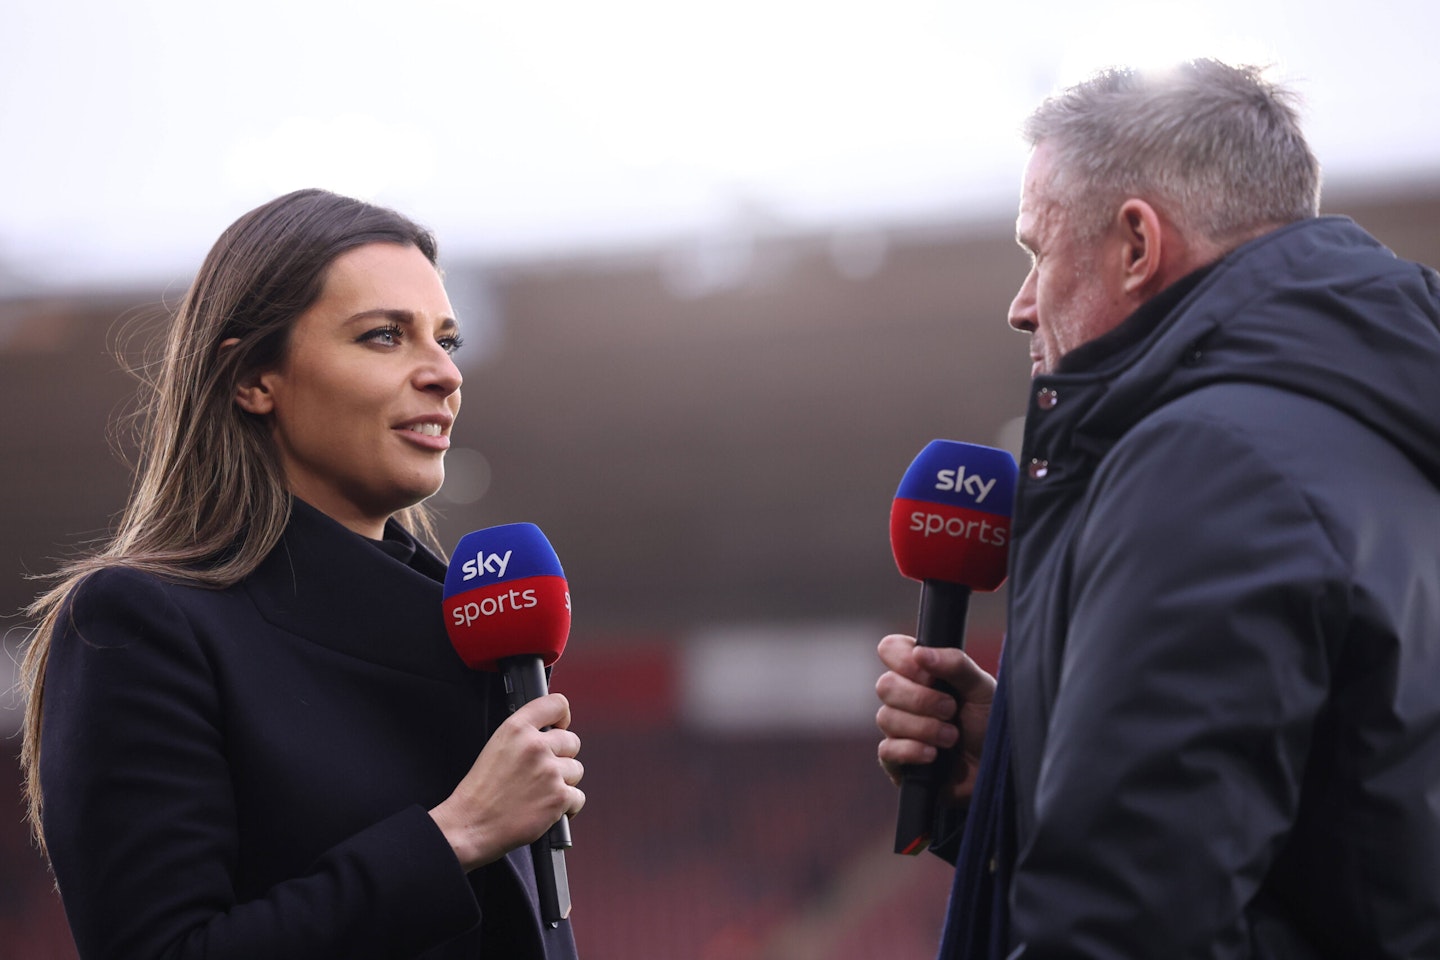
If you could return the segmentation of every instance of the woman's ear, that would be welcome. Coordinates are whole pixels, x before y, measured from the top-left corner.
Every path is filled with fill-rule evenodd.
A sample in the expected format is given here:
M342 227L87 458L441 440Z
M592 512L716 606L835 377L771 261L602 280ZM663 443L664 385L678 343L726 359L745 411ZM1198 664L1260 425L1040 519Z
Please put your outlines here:
M273 408L273 398L267 385L265 375L258 371L242 380L236 387L235 402L243 411L262 416L269 414ZM223 351L232 347L239 342L237 337L224 340L218 348Z

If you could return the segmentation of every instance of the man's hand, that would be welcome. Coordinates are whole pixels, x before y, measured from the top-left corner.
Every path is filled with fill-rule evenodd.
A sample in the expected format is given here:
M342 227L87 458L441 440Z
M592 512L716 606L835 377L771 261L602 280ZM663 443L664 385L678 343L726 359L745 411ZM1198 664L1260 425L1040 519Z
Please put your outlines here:
M951 780L942 787L942 799L954 805L968 800L973 789L996 682L959 648L919 647L912 636L888 635L879 643L879 657L888 670L877 680L876 691L881 703L875 722L884 736L878 747L879 762L892 781L899 784L902 766L934 762L939 749L957 747ZM931 686L936 679L949 683L960 699Z

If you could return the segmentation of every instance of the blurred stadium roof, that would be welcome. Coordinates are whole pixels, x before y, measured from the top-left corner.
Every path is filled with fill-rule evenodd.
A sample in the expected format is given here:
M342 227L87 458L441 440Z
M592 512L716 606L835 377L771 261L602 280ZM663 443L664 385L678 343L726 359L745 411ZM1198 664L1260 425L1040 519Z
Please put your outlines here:
M1273 65L1305 95L1310 134L1333 185L1435 177L1440 166L1433 45L1440 9L1428 0L1377 0L1360 13L1336 0L1225 0L1075 4L1064 0L977 4L954 0L729 0L725 4L629 0L505 4L454 0L205 3L8 0L0 18L0 297L66 288L183 284L218 231L242 211L291 187L318 185L392 204L436 229L448 258L514 260L646 245L697 234L954 221L1013 209L1023 152L1017 124L1045 93L1108 62L1155 63L1199 54Z

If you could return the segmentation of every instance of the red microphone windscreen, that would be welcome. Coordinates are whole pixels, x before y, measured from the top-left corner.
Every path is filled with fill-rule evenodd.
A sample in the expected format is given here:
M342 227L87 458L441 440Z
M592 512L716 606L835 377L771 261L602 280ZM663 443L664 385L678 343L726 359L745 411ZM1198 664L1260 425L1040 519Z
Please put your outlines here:
M571 607L568 586L557 556L543 533L532 523L515 523L473 532L462 538L451 559L445 580L443 610L447 633L456 651L470 668L497 671L503 658L523 655L538 656L546 667L554 663L563 652L571 626Z
M1011 515L1018 470L1013 456L1005 450L946 440L934 440L923 449L904 474L891 507L890 528L891 547L900 572L909 579L951 582L986 592L997 589L1006 578Z

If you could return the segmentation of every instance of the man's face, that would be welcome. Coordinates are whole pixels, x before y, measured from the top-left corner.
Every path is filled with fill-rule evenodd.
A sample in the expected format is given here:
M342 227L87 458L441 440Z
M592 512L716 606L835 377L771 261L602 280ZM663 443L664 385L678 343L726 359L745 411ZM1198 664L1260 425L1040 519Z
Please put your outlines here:
M1032 377L1055 372L1063 355L1116 327L1129 312L1118 287L1118 274L1107 270L1107 240L1112 239L1111 229L1092 237L1081 236L1053 185L1053 158L1043 142L1034 152L1026 170L1017 225L1017 241L1032 257L1032 267L1009 309L1008 322L1013 328L1031 334Z

